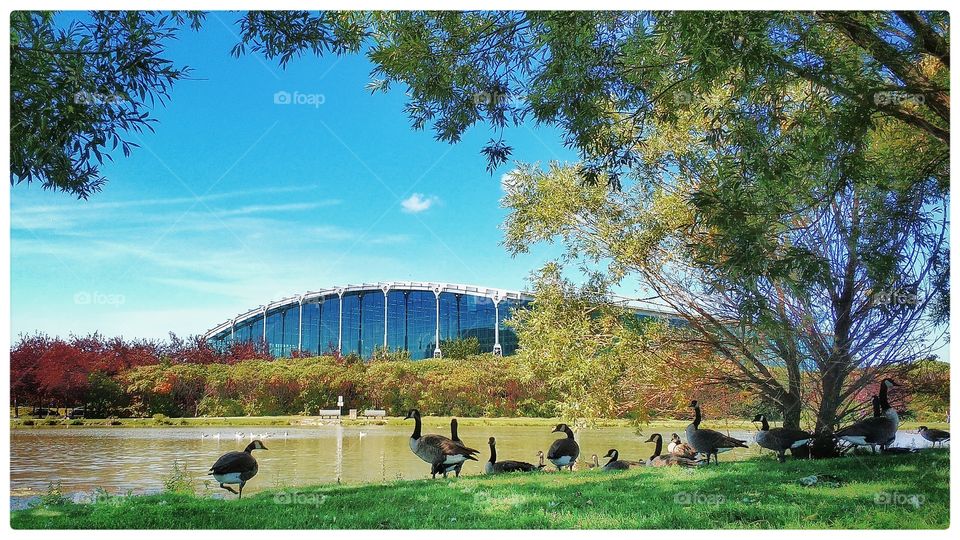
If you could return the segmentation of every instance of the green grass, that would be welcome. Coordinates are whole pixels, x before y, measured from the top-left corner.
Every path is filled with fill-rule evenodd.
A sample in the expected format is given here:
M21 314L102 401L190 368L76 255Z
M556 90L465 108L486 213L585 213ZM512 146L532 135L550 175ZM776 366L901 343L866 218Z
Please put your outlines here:
M220 500L173 494L111 498L90 504L53 504L11 513L11 526L16 529L105 528L371 528L407 529L426 528L649 528L900 529L948 528L949 524L949 455L947 450L929 450L913 455L876 455L816 461L792 461L779 465L770 456L691 470L642 468L619 473L592 471L410 481L354 486L323 486L262 492L241 500ZM811 475L832 475L831 481L808 487L798 481Z

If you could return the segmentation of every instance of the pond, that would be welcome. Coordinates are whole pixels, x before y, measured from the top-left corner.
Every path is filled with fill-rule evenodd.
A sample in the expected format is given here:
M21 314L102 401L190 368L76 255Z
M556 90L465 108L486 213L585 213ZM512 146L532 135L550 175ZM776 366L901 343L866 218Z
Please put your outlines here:
M60 483L63 492L79 499L101 487L111 494L158 492L163 489L165 479L172 476L175 462L196 480L199 492L214 496L225 494L206 472L225 451L242 450L252 437L261 439L268 450L254 452L260 466L259 473L243 490L249 494L266 489L340 482L349 484L429 477L430 467L410 452L408 441L412 430L412 426L385 425L341 426L336 424L305 427L219 427L13 429L11 433L11 493L14 505L46 492L50 483ZM546 451L557 436L544 426L461 426L460 435L467 445L480 450L480 462L468 462L463 469L463 475L482 474L484 462L489 458L488 436L497 437L498 459L513 459L536 463L538 450ZM584 466L592 454L603 456L611 447L619 450L621 459L647 459L653 452L654 444L644 442L652 431L648 428L642 438L630 427L583 429L577 434ZM753 456L766 451L753 446L721 454L721 461ZM898 435L897 445L924 447L930 445L915 434L902 431ZM731 430L729 434L752 442L754 432ZM449 435L449 431L425 426L424 432Z

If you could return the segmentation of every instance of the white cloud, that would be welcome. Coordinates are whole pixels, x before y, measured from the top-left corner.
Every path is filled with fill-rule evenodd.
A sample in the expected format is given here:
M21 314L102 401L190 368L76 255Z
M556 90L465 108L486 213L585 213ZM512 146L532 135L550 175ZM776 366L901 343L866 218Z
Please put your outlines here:
M507 172L502 175L500 181L501 187L504 192L508 194L513 192L516 187L516 181L515 175L517 172L517 168Z
M426 211L439 200L433 196L426 196L420 193L415 193L400 203L404 212L411 213L418 213Z

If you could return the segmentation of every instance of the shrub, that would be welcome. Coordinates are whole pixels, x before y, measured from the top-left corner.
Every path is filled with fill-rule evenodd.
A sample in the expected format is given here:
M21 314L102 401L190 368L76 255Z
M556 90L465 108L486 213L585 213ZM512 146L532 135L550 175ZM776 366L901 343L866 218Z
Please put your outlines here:
M196 493L196 482L194 478L188 471L185 465L181 466L176 459L173 464L173 470L163 481L164 491L169 493L186 494L192 495Z
M33 426L35 425L35 421L31 419L27 419L27 420L22 421L21 425L26 426Z

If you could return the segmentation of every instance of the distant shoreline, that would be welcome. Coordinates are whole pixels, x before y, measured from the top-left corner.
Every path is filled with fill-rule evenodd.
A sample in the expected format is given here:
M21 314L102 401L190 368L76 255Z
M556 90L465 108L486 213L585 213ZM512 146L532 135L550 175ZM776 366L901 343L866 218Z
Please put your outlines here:
M79 429L88 428L174 428L197 427L251 427L264 426L311 427L334 424L338 420L314 416L293 416L196 417L176 418L161 418L80 419L74 420L58 418L10 418L10 426L12 430L63 428ZM499 426L536 427L551 426L567 420L556 418L522 417L458 417L458 421L464 426ZM628 427L635 426L641 429L683 429L690 423L690 419L658 419L636 425L633 421L626 419L597 419L592 421L589 427L595 428L610 427ZM389 425L407 425L411 423L400 417L387 417L380 419L350 419L342 416L340 424L344 426ZM748 419L711 419L710 423L715 428L755 430L754 426ZM924 421L905 421L900 424L900 430L915 430L921 425L939 429L948 429L950 424L946 422ZM424 416L423 421L426 426L447 426L452 417ZM32 419L33 425L23 423Z

